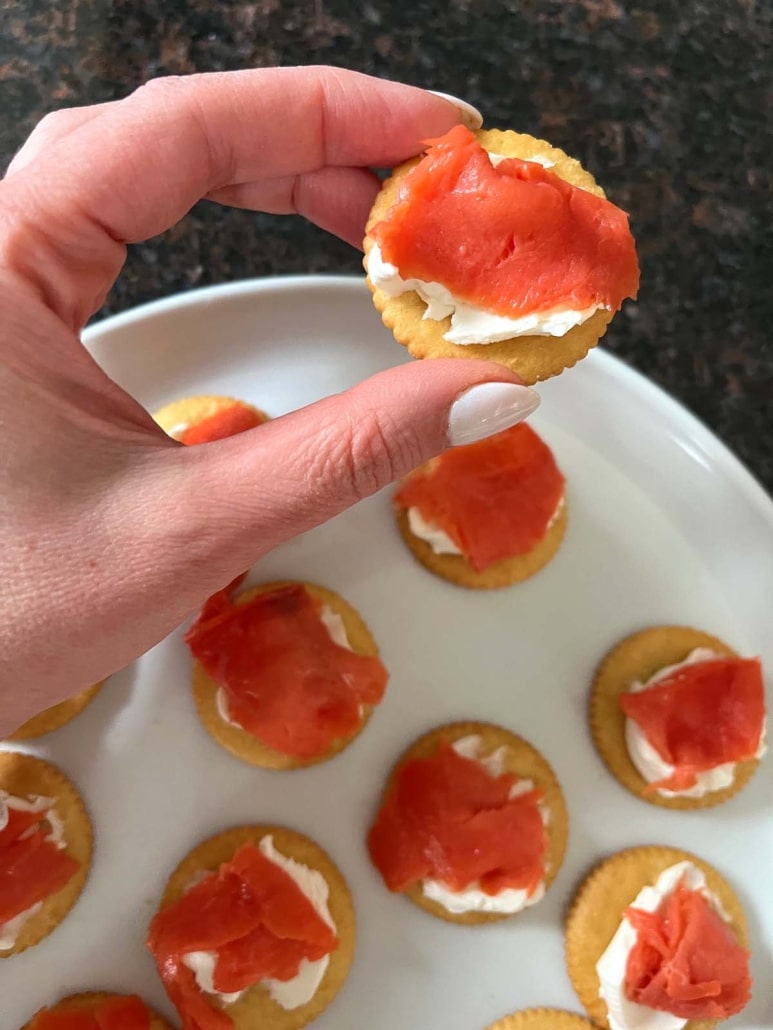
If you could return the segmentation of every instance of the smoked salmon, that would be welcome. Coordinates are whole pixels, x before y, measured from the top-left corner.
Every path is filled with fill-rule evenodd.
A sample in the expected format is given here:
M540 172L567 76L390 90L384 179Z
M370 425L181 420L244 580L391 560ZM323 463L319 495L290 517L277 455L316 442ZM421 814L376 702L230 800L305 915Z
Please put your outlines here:
M519 779L509 772L493 777L480 762L460 756L446 740L431 757L409 760L397 770L395 781L368 835L368 849L389 890L400 892L422 879L438 880L454 892L476 885L492 896L507 888L524 889L531 896L544 879L548 841L539 806L543 793L537 788L511 798L511 791Z
M364 705L376 705L383 696L388 676L379 658L361 655L335 644L321 618L320 606L302 585L297 584L260 594L244 604L234 604L226 590L213 596L185 637L192 653L226 696L229 718L272 749L304 760L324 754L336 740L354 733L361 725Z
M741 1011L750 998L749 953L737 941L732 930L701 892L690 890L681 882L653 913L630 907L624 914L637 933L636 941L628 956L625 979L625 993L631 1001L688 1020L723 1020Z
M574 186L538 163L509 157L495 167L471 131L458 125L443 137L429 141L425 157L401 180L398 201L371 231L386 261L397 267L401 278L443 284L455 298L497 315L514 318L557 308L583 310L596 306L617 312L626 297L636 297L639 280L638 261L626 214L608 200Z
M404 508L416 507L425 520L446 533L477 572L482 572L495 562L523 554L533 549L545 535L563 497L565 480L548 445L527 425L521 424L479 442L451 449L405 479L395 496L396 506Z
M80 868L79 863L48 838L51 830L46 820L50 808L35 812L22 811L3 804L8 819L0 833L0 925L5 923L62 889Z
M339 947L337 935L318 913L293 879L252 844L245 844L225 863L155 916L149 929L148 946L155 958L161 978L182 1019L184 1030L230 1030L234 1023L226 1013L211 1003L182 959L188 952L214 952L213 987L220 993L235 993L268 979L287 981L296 976L303 961L317 961Z
M259 426L265 422L265 417L246 404L236 401L232 405L221 409L185 429L179 436L180 442L187 446L211 442L233 436Z
M93 1007L42 1010L33 1019L29 1025L29 1030L150 1030L151 1024L150 1012L145 1004L139 997L133 995L111 997L96 1003Z
M696 774L724 763L744 761L755 757L759 749L764 728L765 708L761 665L758 659L720 658L685 665L645 690L621 694L620 703L626 716L634 721L663 760L675 768L670 777L649 785L650 789L662 788L677 791L688 789L696 783Z

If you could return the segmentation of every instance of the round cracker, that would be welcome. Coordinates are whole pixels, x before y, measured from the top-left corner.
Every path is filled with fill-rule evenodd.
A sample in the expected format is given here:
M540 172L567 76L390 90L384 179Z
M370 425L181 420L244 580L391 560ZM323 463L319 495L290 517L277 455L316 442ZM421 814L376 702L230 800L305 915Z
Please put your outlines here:
M655 883L660 874L668 868L683 861L691 862L704 873L709 890L717 896L729 917L731 926L741 944L748 948L748 932L743 908L733 889L717 870L701 859L685 851L669 847L649 846L629 849L615 854L598 865L582 883L571 905L566 924L565 947L567 971L579 999L593 1021L602 1027L608 1027L606 1003L599 996L600 984L595 965L603 954L617 930L626 908L631 905L642 888ZM691 1020L686 1023L686 1030L709 1030L717 1023L712 1020Z
M55 929L74 905L83 890L90 868L93 842L91 824L80 796L71 782L54 766L36 757L18 752L1 752L0 757L0 788L15 796L23 797L38 795L56 800L56 813L63 823L67 854L80 863L80 868L62 889L43 900L41 909L24 922L12 949L0 951L0 959L8 958L36 944Z
M214 871L231 858L238 848L248 842L257 846L263 837L270 834L278 852L320 872L329 886L328 904L340 943L338 948L330 954L328 967L318 989L308 1003L288 1011L272 1000L268 992L258 985L246 990L240 999L224 1009L234 1023L234 1030L297 1030L319 1016L331 1003L346 978L352 961L356 937L355 916L350 891L340 871L323 849L307 837L285 828L267 825L237 827L223 832L203 842L187 855L172 874L163 893L160 910L179 899L197 873Z
M397 297L390 297L366 278L367 283L383 322L394 334L396 339L416 358L454 357L492 360L513 370L528 385L558 374L583 358L605 333L613 315L611 311L598 310L584 323L573 328L561 337L529 335L488 344L457 345L445 340L443 335L450 328L451 316L441 321L423 318L426 306L415 291L408 291ZM579 162L543 140L511 131L479 130L474 134L486 151L527 159L541 156L555 162L551 170L571 184L600 197L606 194ZM375 243L369 232L379 222L383 220L398 198L401 179L421 160L421 156L400 165L383 185L369 216L363 247L365 252L364 266L367 273L369 253Z
M365 704L361 723L353 733L338 739L322 754L309 759L304 759L282 753L270 747L242 728L225 722L219 714L216 703L217 685L196 660L193 669L193 694L199 716L206 729L215 740L234 755L253 765L271 769L286 770L309 767L328 760L344 750L362 731L371 717L375 706ZM379 649L367 625L357 611L335 592L311 583L281 580L251 588L237 595L234 603L243 604L255 597L287 586L302 585L312 597L328 607L342 618L350 645L356 654L378 658Z
M683 811L708 808L729 800L747 784L760 764L758 759L737 763L733 782L728 788L712 792L700 798L664 797L655 790L646 790L648 784L635 767L628 752L625 735L626 717L620 705L620 697L629 690L632 682L647 680L662 668L682 662L694 648L705 647L727 657L739 657L730 647L718 638L696 629L679 626L658 626L629 635L607 654L597 670L590 695L589 716L591 732L597 750L608 769L623 786L643 801L664 808Z
M65 726L84 710L97 695L103 686L105 681L101 681L68 699L41 712L28 720L6 739L17 742L39 737Z
M511 558L499 560L481 572L477 572L464 555L436 554L429 543L411 532L406 508L396 507L396 521L402 537L416 560L434 574L456 585L472 589L497 589L511 586L533 576L552 560L561 546L568 524L568 506L565 499L560 511L542 539L529 551Z
M167 434L178 440L181 431L180 427L187 428L204 420L235 404L239 404L248 408L263 422L269 421L269 416L256 407L244 401L222 395L201 395L181 399L167 404L153 415L154 420Z
M524 779L529 779L544 792L543 802L550 814L547 830L549 840L545 886L547 891L560 869L566 850L568 835L568 814L562 790L552 768L540 752L522 738L499 726L483 722L463 721L440 726L421 736L403 753L391 771L379 803L379 810L396 787L399 770L410 760L431 757L444 739L452 744L463 737L474 735L481 737L482 751L486 756L500 747L505 746L504 770ZM417 882L402 893L412 902L431 914L446 921L463 925L480 925L500 921L520 914L478 912L452 913L440 904L424 895L421 883Z
M489 1026L486 1030L593 1030L593 1025L581 1016L561 1010L550 1008L533 1008L508 1015Z
M52 1006L40 1011L60 1013L76 1011L92 1011L109 999L120 997L126 997L126 995L109 992L84 992L65 997ZM151 1008L147 1003L143 1002L146 1006L150 1015L150 1030L172 1030L170 1024ZM28 1030L32 1027L35 1017L21 1029Z

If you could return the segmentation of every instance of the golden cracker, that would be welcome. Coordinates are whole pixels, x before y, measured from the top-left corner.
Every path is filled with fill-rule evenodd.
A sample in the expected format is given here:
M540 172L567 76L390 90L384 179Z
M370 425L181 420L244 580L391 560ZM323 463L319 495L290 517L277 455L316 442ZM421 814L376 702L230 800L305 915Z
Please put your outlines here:
M628 691L633 680L646 681L660 669L683 661L694 648L704 647L729 657L739 657L730 647L716 637L695 629L679 626L658 626L629 635L607 654L597 670L590 695L589 716L591 733L598 753L613 776L632 793L645 802L664 808L683 811L709 808L729 800L747 784L759 765L759 760L753 759L737 764L733 783L726 789L712 792L701 798L667 798L654 791L644 791L648 785L631 760L625 740L625 715L619 703L621 695Z
M375 706L365 705L361 725L351 734L335 741L327 751L310 759L303 759L276 751L242 728L230 725L221 718L216 705L217 685L196 660L193 667L193 694L199 716L206 729L215 740L234 755L251 764L265 768L283 770L309 767L328 760L344 750L362 731L371 717ZM379 649L367 625L357 611L335 592L311 583L302 583L312 597L342 617L350 645L356 654L378 657ZM292 585L296 585L296 581L282 580L247 589L235 598L235 604L244 604L256 596Z
M43 900L40 910L29 918L21 928L13 948L0 952L0 959L8 958L36 944L55 929L74 905L83 890L90 868L93 843L91 824L80 796L70 781L54 766L36 757L18 752L0 752L0 788L15 796L39 795L56 800L56 812L63 822L67 853L79 863L80 867L71 880L59 891Z
M350 891L341 873L325 851L309 838L289 829L268 825L235 827L204 841L186 856L172 874L163 893L160 909L179 899L195 875L202 871L213 871L231 858L239 847L247 843L257 846L263 837L270 834L278 852L320 872L329 886L328 904L340 943L338 949L330 954L328 967L318 989L308 1003L293 1010L286 1010L272 1000L267 990L257 985L247 990L237 1002L224 1008L234 1023L235 1030L297 1030L319 1016L330 1004L344 983L352 961L356 936L355 916Z
M748 948L748 932L743 908L733 889L719 872L703 860L687 852L670 847L647 846L629 849L616 853L596 866L580 886L571 904L566 923L565 952L567 971L579 999L593 1021L601 1027L608 1028L606 1003L599 997L599 980L595 967L617 930L626 908L632 904L642 887L654 884L663 871L682 861L690 861L705 874L709 891L717 895L730 919L730 924L741 944ZM689 1020L685 1030L708 1030L717 1024L712 1020Z
M23 725L7 738L10 741L18 742L42 736L65 726L84 710L97 695L106 681L101 681L68 699L43 711L26 721Z
M401 756L390 773L379 803L379 810L396 786L398 773L407 761L432 756L444 739L452 744L463 737L474 735L481 737L482 753L486 755L503 746L507 749L504 756L504 769L522 779L529 779L544 791L543 803L551 814L547 830L549 841L547 860L549 866L545 876L546 891L560 870L566 850L568 835L568 814L561 788L552 768L543 756L524 739L498 725L472 721L463 721L440 726L421 736ZM455 914L448 911L445 907L424 895L421 883L415 883L402 893L415 904L431 914L446 921L463 925L478 925L500 921L518 914L473 912Z
M528 385L558 374L583 358L605 333L613 316L612 312L599 310L584 323L571 329L563 337L525 336L488 344L457 345L442 338L450 326L450 316L442 321L424 319L425 304L413 290L391 298L366 278L367 283L383 322L394 334L396 339L416 358L454 357L492 360L511 369ZM555 163L552 171L575 186L601 197L606 196L592 176L575 160L543 140L510 131L480 130L474 135L487 151L527 159L542 155ZM422 158L418 157L398 167L383 185L368 219L363 247L365 252L364 266L367 273L369 253L375 242L368 234L371 228L385 217L398 198L400 181Z
M110 999L127 995L110 992L83 992L65 997L53 1005L41 1011L61 1012L80 1011L91 1011ZM150 1030L173 1030L169 1024L145 1002L150 1014ZM24 1026L21 1030L30 1030L34 1022L34 1018Z
M511 586L533 576L552 560L558 551L564 538L568 523L568 506L565 500L560 511L543 538L529 552L495 562L482 572L477 572L463 555L436 554L429 543L416 536L410 529L406 508L396 508L397 525L406 544L417 561L434 574L458 586L474 589L497 589Z
M264 422L269 420L269 416L256 407L246 402L229 397L217 395L201 395L181 399L167 404L153 415L154 421L169 435L176 439L179 437L171 432L178 426L183 426L187 428L204 420L235 404L241 404L250 409Z
M486 1030L593 1030L593 1024L578 1015L561 1010L550 1008L531 1008L507 1016L490 1025Z

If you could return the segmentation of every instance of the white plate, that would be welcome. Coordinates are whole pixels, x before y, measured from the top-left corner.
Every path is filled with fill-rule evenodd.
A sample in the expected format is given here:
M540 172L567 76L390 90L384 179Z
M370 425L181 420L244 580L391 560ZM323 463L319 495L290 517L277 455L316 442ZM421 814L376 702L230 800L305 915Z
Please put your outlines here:
M766 761L749 787L730 803L711 811L681 814L641 804L611 778L592 748L585 717L589 680L599 657L625 634L654 623L687 623L717 634L746 654L760 654L772 670L773 503L710 432L655 387L605 353L595 353L577 368L542 387L543 404L533 423L553 447L568 479L570 526L564 545L553 563L531 581L507 591L476 594L444 584L413 562L393 526L388 491L269 555L253 571L253 578L298 577L329 585L353 603L369 621L392 677L385 698L366 731L343 755L323 766L288 774L256 770L225 753L200 727L189 691L190 660L179 631L120 674L80 718L32 749L59 764L79 784L95 822L94 868L82 899L50 939L0 966L1 1028L11 1030L64 991L92 988L138 991L163 1011L172 1014L144 944L146 930L168 874L184 854L202 839L235 823L283 822L311 836L330 852L352 886L358 917L358 947L350 976L337 1000L315 1026L334 1030L479 1030L508 1011L536 1004L580 1009L564 971L561 916L581 875L603 856L631 844L665 843L693 850L717 866L734 884L750 916L755 999L732 1026L757 1029L773 1027L770 968L773 955L773 760ZM485 928L449 927L386 890L367 859L363 841L387 770L406 744L437 723L460 718L496 720L531 740L553 764L565 791L571 818L570 844L564 867L544 902L512 920ZM84 335L107 372L151 410L188 393L225 393L244 398L277 415L344 388L406 357L379 322L362 280L311 277L253 282L189 293L104 321Z

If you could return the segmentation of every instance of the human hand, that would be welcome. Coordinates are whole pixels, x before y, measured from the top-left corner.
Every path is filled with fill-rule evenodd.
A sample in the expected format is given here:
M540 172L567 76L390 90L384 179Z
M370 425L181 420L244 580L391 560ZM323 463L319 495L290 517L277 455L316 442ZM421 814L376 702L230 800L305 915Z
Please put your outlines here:
M79 342L78 332L103 301L124 260L127 243L148 239L176 223L199 198L275 213L298 213L358 246L379 182L368 168L390 166L419 152L421 140L444 133L461 118L455 105L421 90L334 69L288 67L152 81L123 101L55 113L43 120L12 163L0 188L0 455L0 582L0 736L42 709L120 668L161 639L210 594L279 543L328 519L453 444L480 438L524 419L537 405L537 395L499 365L471 360L416 362L389 370L348 391L230 439L186 449L165 436L143 409L103 374Z

